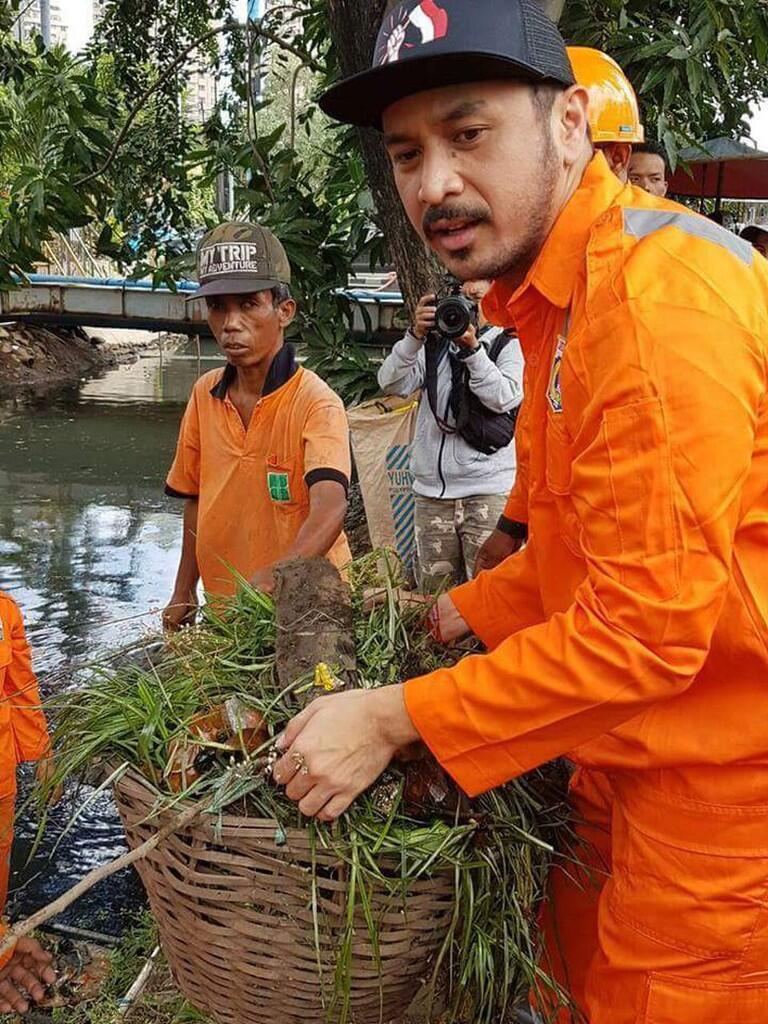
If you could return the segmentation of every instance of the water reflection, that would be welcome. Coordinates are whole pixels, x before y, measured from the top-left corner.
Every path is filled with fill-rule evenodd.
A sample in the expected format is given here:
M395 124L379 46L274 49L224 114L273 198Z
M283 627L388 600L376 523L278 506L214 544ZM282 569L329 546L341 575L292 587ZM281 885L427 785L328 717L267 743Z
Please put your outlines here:
M180 506L163 495L163 483L173 452L182 407L198 373L216 364L213 346L203 348L199 364L193 343L180 352L151 355L44 405L4 406L0 414L0 587L11 592L23 607L40 676L80 658L90 658L153 621L147 613L160 607L167 598L178 555Z
M137 361L43 404L0 406L0 588L12 593L22 608L43 690L49 692L76 683L81 665L158 624L158 612L168 598L178 558L181 506L163 495L163 482L173 453L181 412L196 377L219 362L214 345L205 343L199 353L193 343L171 354L156 348ZM54 872L42 853L15 881L31 880L17 895L16 912L27 912L53 899L96 864L109 860L124 847L112 804L103 797L56 853ZM136 888L130 876L110 885L108 897L97 896L82 902L65 920L83 927L119 928L120 914L135 904ZM18 866L30 838L31 823L22 824L15 859ZM72 808L66 805L55 815L59 824L69 819ZM54 827L48 843L49 851L57 833Z

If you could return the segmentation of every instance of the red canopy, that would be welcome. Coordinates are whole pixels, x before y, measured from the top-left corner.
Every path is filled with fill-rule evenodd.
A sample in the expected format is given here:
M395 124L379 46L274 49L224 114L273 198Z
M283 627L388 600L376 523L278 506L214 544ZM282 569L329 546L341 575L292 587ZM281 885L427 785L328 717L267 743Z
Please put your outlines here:
M680 165L670 181L670 193L685 196L706 198L746 200L768 200L768 154L747 144L728 139L717 139L680 152Z

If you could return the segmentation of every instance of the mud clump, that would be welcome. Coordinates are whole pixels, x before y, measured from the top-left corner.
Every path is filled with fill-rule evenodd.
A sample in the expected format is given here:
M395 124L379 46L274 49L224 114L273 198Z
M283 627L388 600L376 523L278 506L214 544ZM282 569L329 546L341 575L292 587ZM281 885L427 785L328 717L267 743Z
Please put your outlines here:
M278 679L282 687L288 688L304 677L310 683L318 665L325 664L337 680L335 693L356 686L356 657L354 641L354 623L351 590L333 565L325 558L291 560L279 564L275 569L276 657ZM316 687L310 686L296 697L298 706L303 707L320 694Z

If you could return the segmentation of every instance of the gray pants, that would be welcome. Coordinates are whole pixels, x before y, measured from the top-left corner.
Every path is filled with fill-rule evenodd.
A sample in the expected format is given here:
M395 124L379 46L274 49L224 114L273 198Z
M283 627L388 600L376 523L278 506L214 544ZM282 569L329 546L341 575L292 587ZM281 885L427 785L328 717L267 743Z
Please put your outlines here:
M506 505L507 495L478 496L461 499L431 499L416 494L415 515L415 530L417 561L417 580L422 593L434 593L472 579L477 552L493 530Z

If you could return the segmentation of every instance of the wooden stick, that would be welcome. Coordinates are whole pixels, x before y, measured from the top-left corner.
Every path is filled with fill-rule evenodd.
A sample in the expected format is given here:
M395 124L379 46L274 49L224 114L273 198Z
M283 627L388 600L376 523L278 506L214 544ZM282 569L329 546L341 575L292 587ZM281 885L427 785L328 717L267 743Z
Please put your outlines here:
M25 920L14 925L0 941L0 957L16 945L17 941L63 911L99 882L108 877L144 858L173 833L189 824L209 807L210 801L204 800L190 806L164 826L149 839L139 846L108 864L93 870L71 889L47 906L38 911Z
M116 1020L121 1020L126 1017L143 993L147 985L162 948L158 945L147 960L138 976L125 996L119 1000Z

